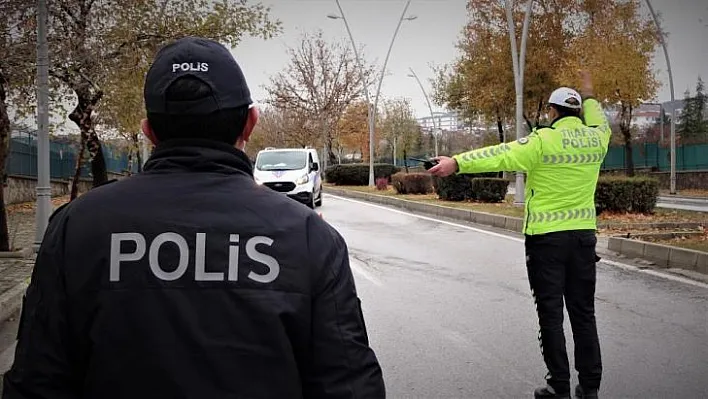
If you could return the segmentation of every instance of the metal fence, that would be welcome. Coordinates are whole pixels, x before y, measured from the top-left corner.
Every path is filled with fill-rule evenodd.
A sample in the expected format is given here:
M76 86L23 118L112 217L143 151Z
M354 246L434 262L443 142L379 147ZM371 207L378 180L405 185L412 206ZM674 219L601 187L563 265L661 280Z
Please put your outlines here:
M6 174L30 177L37 177L37 139L35 134L29 133L15 133L10 140L9 156L6 161ZM75 169L78 150L76 145L70 143L50 141L50 175L52 179L67 180L72 179ZM108 172L122 174L128 172L128 156L125 152L110 145L102 144L103 152ZM90 178L90 164L86 161L81 170L81 177ZM137 165L134 165L133 172L137 172Z
M633 163L635 168L643 168L652 169L660 171L670 171L670 149L655 143L634 143L632 150ZM682 145L676 147L676 170L708 170L708 144L695 144L693 145ZM610 147L602 166L603 170L625 169L626 152L624 146L616 146Z

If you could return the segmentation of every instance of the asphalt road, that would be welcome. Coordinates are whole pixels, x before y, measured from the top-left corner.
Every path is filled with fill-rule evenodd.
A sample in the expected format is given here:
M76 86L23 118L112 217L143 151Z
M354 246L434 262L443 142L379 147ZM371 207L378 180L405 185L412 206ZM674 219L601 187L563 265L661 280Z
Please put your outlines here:
M526 276L523 245L518 236L512 237L443 223L363 203L327 196L321 211L326 220L338 229L348 242L371 341L383 367L390 398L531 398L533 389L543 382L545 372L537 339L537 319ZM601 393L603 398L707 398L708 392L708 289L599 263L598 269L597 316L604 366L604 377ZM572 335L566 317L566 337L572 366Z
M537 339L537 319L526 276L521 238L417 216L364 203L327 196L321 211L325 219L341 232L349 244L352 262L371 342L383 367L389 398L531 398L533 389L543 382L545 372ZM600 263L598 268L597 315L605 371L601 395L605 398L708 398L708 287L673 281ZM0 362L5 368L11 364L16 321L10 321L0 332ZM566 320L568 350L572 365L572 336Z

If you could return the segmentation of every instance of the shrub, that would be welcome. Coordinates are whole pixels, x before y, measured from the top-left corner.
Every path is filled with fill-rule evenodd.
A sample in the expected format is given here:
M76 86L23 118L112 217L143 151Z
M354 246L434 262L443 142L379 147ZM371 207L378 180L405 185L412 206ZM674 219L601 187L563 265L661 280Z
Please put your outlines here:
M380 191L384 191L388 189L389 180L387 178L383 177L379 178L377 178L375 182L376 186L376 189Z
M473 199L471 182L473 178L496 177L497 173L485 173L481 174L471 174L453 175L446 177L434 177L433 182L434 188L436 193L440 199L448 201L461 201Z
M369 164L346 164L344 165L335 165L327 168L325 174L327 182L337 185L342 185L363 186L368 185L369 179ZM390 179L391 175L398 172L398 168L390 164L374 164L374 170L375 178L385 178Z
M398 194L427 194L433 191L432 182L432 176L427 173L397 173L391 176L392 185Z
M509 181L498 178L473 178L471 181L471 191L472 199L483 202L495 203L504 201L508 190Z
M601 177L598 181L595 197L596 206L598 213L605 211L640 213L652 213L656 205L657 197L659 192L657 180L646 177L636 177L632 178L620 177Z

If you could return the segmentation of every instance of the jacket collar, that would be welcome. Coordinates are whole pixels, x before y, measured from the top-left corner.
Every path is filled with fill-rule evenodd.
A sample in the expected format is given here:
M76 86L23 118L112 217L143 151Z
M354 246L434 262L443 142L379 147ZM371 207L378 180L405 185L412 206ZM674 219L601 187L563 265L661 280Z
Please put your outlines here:
M583 120L578 117L574 116L564 116L566 117L561 117L557 119L552 122L551 127L555 129L556 128L567 126L571 126L583 124Z
M229 174L241 174L253 177L253 165L245 153L228 144L206 139L173 139L157 145L144 167L144 171L150 173L193 172L205 172Z

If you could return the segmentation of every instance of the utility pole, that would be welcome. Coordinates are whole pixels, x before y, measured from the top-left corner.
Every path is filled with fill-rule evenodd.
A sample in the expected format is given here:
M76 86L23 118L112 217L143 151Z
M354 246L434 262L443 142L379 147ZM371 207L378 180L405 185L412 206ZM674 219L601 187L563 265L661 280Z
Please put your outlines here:
M38 251L44 237L51 211L50 159L49 136L48 126L49 122L49 91L48 76L49 64L47 31L48 15L47 0L37 0L37 56L36 60L37 66L37 124L38 128L37 135L37 161L38 173L36 191L37 195L36 220L36 232L34 250Z
M675 121L676 117L675 112L675 95L672 70L666 42L659 21L650 1L651 0L646 0L646 3L650 11L658 31L660 42L662 46L666 61L669 78L671 101L671 122L670 145L670 194L676 194L676 142Z
M364 89L367 103L369 106L369 116L368 120L369 124L369 186L374 188L375 184L374 168L375 148L375 121L380 91L386 68L394 43L403 21L411 21L418 18L415 16L405 16L412 0L408 0L400 17L386 55L378 85L373 104L370 100L368 90L368 84L365 78L362 62L358 54L355 42L339 0L335 0L341 15L330 14L326 16L331 19L342 19L349 35L357 60L364 85Z
M517 45L515 33L515 26L513 18L513 1L505 0L508 28L511 43L512 61L515 79L516 105L516 136L517 140L525 136L523 124L524 123L523 112L523 87L526 47L531 12L532 10L533 0L528 1L523 25L520 54L517 51ZM524 173L517 171L516 176L514 205L520 205L524 204Z
M413 67L409 67L410 73L408 76L414 78L417 82L420 87L428 106L430 113L433 126L432 130L434 139L435 149L435 157L439 157L438 148L438 133L442 134L442 128L439 120L436 128L435 120L435 116L433 112L432 106L426 91L425 91L424 87L416 74L412 68Z

